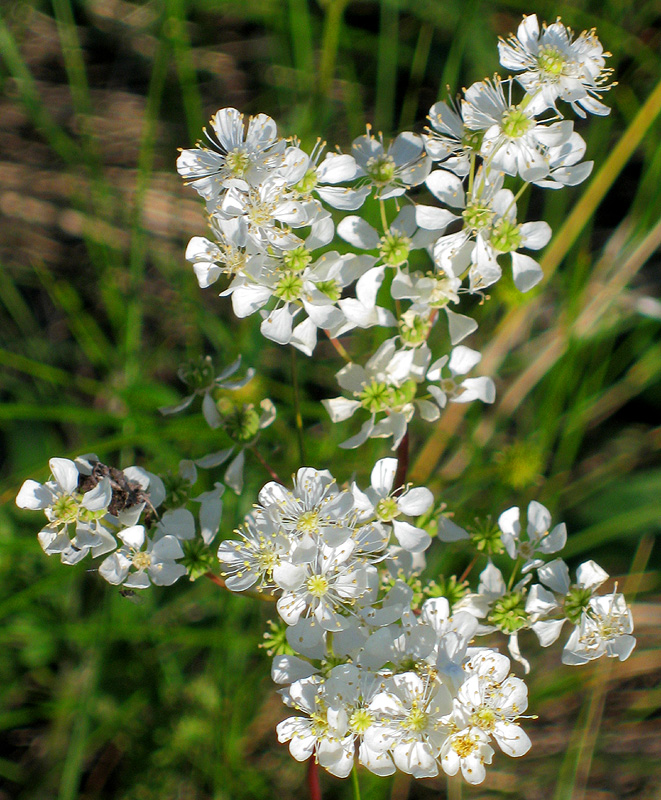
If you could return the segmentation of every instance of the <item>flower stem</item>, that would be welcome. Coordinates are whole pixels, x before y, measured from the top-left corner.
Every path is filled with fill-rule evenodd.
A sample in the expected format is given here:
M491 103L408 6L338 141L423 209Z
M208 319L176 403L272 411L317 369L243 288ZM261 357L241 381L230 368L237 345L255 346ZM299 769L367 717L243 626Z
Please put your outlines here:
M300 406L300 396L298 380L296 354L295 348L291 347L291 363L292 385L294 397L294 407L298 444L300 464L304 465L306 461L304 441L303 423Z
M209 572L204 573L204 577L210 580L218 586L224 589L228 588L227 587L225 581L218 576L213 573L214 572L209 571Z
M351 359L348 353L344 347L339 340L331 336L328 330L324 330L324 332L328 338L330 342L338 353L347 363L351 363Z
M361 800L360 789L359 784L357 767L354 765L352 769L352 780L354 795L354 800Z
M307 783L310 800L322 800L321 790L319 780L319 774L318 765L313 754L308 761L307 776Z
M379 200L381 219L384 235L387 235L389 231L389 226L386 213L385 206L385 201L381 199Z
M253 445L251 450L259 462L266 470L273 479L280 483L282 483L276 471L271 467L258 450L256 446Z
M479 556L476 554L470 562L462 574L458 579L458 583L461 584L468 576L477 562Z

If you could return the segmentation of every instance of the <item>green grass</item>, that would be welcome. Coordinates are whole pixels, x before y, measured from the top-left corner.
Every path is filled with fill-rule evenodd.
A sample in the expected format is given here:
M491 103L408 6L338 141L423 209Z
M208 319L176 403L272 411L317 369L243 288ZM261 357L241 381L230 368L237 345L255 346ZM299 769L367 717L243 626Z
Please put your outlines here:
M661 168L658 16L653 2L538 2L534 10L520 2L406 2L171 0L149 4L25 0L4 4L0 16L2 238L0 242L0 538L0 798L116 799L305 797L304 771L275 740L274 728L283 711L268 676L268 658L257 648L270 609L201 581L147 593L134 605L81 566L66 568L43 555L35 536L41 520L15 508L13 498L25 478L46 479L48 457L92 452L122 466L137 462L161 471L224 446L197 416L163 419L156 410L183 396L175 375L179 362L204 350L226 365L239 354L259 371L248 400L270 395L279 407L278 422L263 436L263 451L284 477L297 468L287 353L259 337L256 320L234 321L228 301L199 289L182 255L189 236L205 234L202 206L174 173L175 148L191 146L210 114L226 104L273 115L282 131L310 144L319 136L345 147L371 123L387 135L406 125L420 131L430 104L497 69L496 39L514 30L523 12L562 20L578 31L594 25L610 52L618 84L609 94L613 115L580 124L596 169L587 183L573 190L529 197L529 219L547 218L556 234L543 256L545 285L522 297L504 280L478 311L484 370L497 374L499 400L491 410L450 408L434 431L414 429L412 479L426 482L463 523L538 498L571 528L567 553L574 560L596 558L640 599L641 641L625 665L573 671L558 667L559 650L537 655L531 708L541 719L528 725L539 748L519 763L500 757L480 790L464 789L464 797L581 798L591 789L642 797L655 786L653 754L639 753L658 712L661 656L644 612L658 598L660 561L653 546L659 525L659 393L661 362L658 319L640 314L641 300L657 293ZM335 395L335 351L321 345L314 363L305 363L303 412L309 458L344 479L386 453L382 441L337 456L348 428L332 429L316 398ZM381 781L361 772L361 791L366 799L446 796L445 781ZM254 462L242 498L227 498L222 531L226 536L249 508L267 474ZM323 778L324 798L351 797L350 784ZM614 752L621 766L615 778L609 774Z

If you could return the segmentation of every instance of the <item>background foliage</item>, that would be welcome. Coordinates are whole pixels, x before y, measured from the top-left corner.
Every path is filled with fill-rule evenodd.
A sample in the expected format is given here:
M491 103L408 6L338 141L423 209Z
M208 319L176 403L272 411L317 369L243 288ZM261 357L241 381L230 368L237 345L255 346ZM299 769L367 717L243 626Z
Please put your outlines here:
M227 365L240 351L260 376L246 389L247 402L269 395L279 407L278 421L263 437L262 450L283 476L296 470L288 354L259 336L256 320L234 321L229 302L199 289L182 255L189 236L205 234L202 205L174 172L176 147L192 145L210 114L223 105L273 115L284 134L298 134L307 146L319 135L345 148L369 121L387 135L408 126L420 132L431 103L497 70L496 37L514 31L524 11L551 21L558 15L577 31L594 26L610 51L618 85L608 95L613 115L578 125L597 166L589 182L573 190L530 195L530 219L546 218L556 233L544 256L545 284L523 297L503 280L477 314L481 328L469 344L485 351L483 373L497 373L498 399L493 409L450 409L437 427L414 432L412 480L428 484L464 524L536 497L570 525L568 555L599 560L637 601L634 608L640 644L628 663L561 669L558 650L537 655L531 705L541 718L527 726L535 746L520 764L499 759L482 787L464 789L466 797L654 798L658 785L661 652L658 641L659 554L654 549L661 492L659 401L661 358L658 253L661 240L660 34L657 3L638 0L493 2L482 0L164 0L142 3L119 0L8 0L0 11L0 448L0 799L117 798L121 800L304 797L303 770L275 740L274 725L284 714L268 676L268 660L257 647L269 612L248 598L227 596L205 581L147 592L133 604L80 566L68 569L43 555L35 538L41 519L16 510L13 499L24 478L47 479L47 458L93 451L108 462L164 470L223 446L199 416L163 419L155 410L184 396L174 374L181 360L205 351ZM304 369L309 461L345 479L385 452L382 441L348 453L335 449L349 429L333 430L318 400L336 394L334 352L322 343ZM458 788L439 779L412 783L361 776L367 799L457 797ZM243 497L228 499L221 534L227 537L268 475L254 462ZM439 549L430 559L432 570L464 569L465 557ZM350 796L342 781L327 779L324 797Z

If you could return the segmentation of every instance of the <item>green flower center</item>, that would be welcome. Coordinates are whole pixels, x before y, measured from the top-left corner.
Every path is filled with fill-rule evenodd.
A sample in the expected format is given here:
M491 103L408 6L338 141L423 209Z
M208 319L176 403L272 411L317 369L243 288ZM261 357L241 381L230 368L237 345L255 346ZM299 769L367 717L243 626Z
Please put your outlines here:
M187 569L190 580L194 581L212 570L217 561L214 555L201 538L197 538L180 542L184 553L184 558L179 562Z
M398 410L412 402L416 396L417 388L416 382L412 379L407 379L400 387L392 389L392 405L393 409Z
M494 213L490 207L486 206L482 206L477 203L475 204L469 204L462 213L464 219L466 224L472 231L476 232L489 227L491 223Z
M564 602L564 609L565 617L574 625L578 625L584 612L589 607L589 602L592 596L592 592L590 589L577 586L572 586Z
M324 281L320 281L315 284L317 290L323 293L333 301L339 300L342 292L341 288L336 280L332 279Z
M210 356L206 356L194 361L189 362L181 366L178 371L178 375L181 380L192 389L196 391L204 389L212 385L215 376L214 373L214 366Z
M493 710L485 706L481 706L478 711L471 715L470 721L472 725L488 732L494 730L495 726L496 716Z
M311 511L303 512L299 517L296 528L299 533L315 533L319 532L319 516L318 511L312 509Z
M533 124L532 120L520 108L514 108L505 112L502 118L502 126L505 136L511 139L519 138L527 132Z
M250 165L250 157L242 148L235 148L227 154L225 162L227 167L234 176L241 178L244 176Z
M415 347L427 341L433 323L429 317L424 317L406 312L403 316L399 323L399 329L401 338L404 343Z
M250 442L257 434L259 430L259 415L252 404L248 404L241 407L236 407L230 410L223 418L223 423L228 434L235 442L242 443Z
M299 272L305 269L312 260L312 254L304 246L300 246L292 250L287 251L283 257L283 262L289 271Z
M166 491L166 506L173 508L179 508L186 504L190 497L192 488L191 484L179 475L173 475L169 474L163 478Z
M520 226L506 218L501 218L494 226L490 238L492 246L497 250L501 252L511 252L516 250L521 246L522 238L520 230Z
M525 610L525 598L523 593L519 592L513 592L499 599L495 604L489 618L489 622L497 627L502 631L506 633L512 633L520 629L525 626L528 620L528 615Z
M384 154L370 158L367 162L366 167L367 173L372 182L379 186L384 186L392 182L395 176L396 166L394 159L389 155Z
M138 552L133 555L132 562L133 566L138 570L143 570L147 568L151 565L152 561L151 555L146 552Z
M310 194L317 184L317 177L315 169L309 169L304 176L294 187L294 191L304 195Z
M71 495L61 495L54 503L52 507L52 513L59 522L67 524L76 520L78 516L79 508L79 502Z
M307 582L307 587L308 591L313 597L320 598L324 597L328 593L329 587L329 581L322 575L314 575L309 578Z
M400 512L395 498L391 497L387 497L381 499L377 504L375 510L377 517L384 522L390 522L399 516Z
M411 248L411 240L403 234L393 233L389 233L380 238L379 251L382 260L386 265L394 268L405 263Z
M367 710L362 708L354 711L349 720L349 726L352 732L361 736L370 727L373 721L373 718Z
M377 413L388 409L392 400L392 390L383 382L374 381L365 386L362 391L358 394L358 398L362 406L370 413Z
M545 73L546 76L557 79L562 75L566 61L566 56L558 49L551 45L545 45L539 48L537 59L538 66L541 72Z
M470 539L477 550L486 554L491 555L500 554L504 552L504 547L501 537L501 531L489 516L483 521L476 519L474 527L469 530Z
M428 714L418 707L417 702L414 701L412 709L401 723L401 726L412 733L420 733L426 729L428 722Z
M303 281L301 277L294 273L283 275L277 284L274 290L274 294L278 297L288 302L294 301L298 299L303 289Z

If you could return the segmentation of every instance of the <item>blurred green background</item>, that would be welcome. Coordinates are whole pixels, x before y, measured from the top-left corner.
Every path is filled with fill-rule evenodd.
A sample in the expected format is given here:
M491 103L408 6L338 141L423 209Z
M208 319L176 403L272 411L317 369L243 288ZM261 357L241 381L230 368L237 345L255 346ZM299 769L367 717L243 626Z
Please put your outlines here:
M275 740L274 725L286 715L269 679L269 660L258 647L269 611L248 598L228 596L205 580L147 592L132 604L82 564L68 569L43 555L36 539L43 517L15 509L14 498L23 480L48 478L47 459L93 451L109 463L165 470L223 446L198 415L164 419L155 410L184 396L175 371L184 359L205 352L221 367L241 353L259 372L246 394L248 402L269 395L279 407L278 421L263 435L261 449L283 476L296 470L288 353L260 337L256 320L235 321L228 300L200 290L182 254L191 235L206 235L202 204L175 174L176 147L191 147L210 115L223 105L274 116L282 133L312 144L318 136L346 148L368 121L387 135L407 127L421 132L431 103L498 70L497 38L515 30L524 12L552 21L559 15L576 31L596 26L619 84L607 95L611 117L576 123L596 164L592 179L576 189L530 195L529 219L547 219L556 234L542 257L546 283L523 297L504 279L492 292L492 301L474 310L481 327L469 344L485 352L481 370L497 379L498 398L494 408L449 408L439 426L413 429L411 479L428 484L463 524L537 498L570 526L567 553L575 563L592 556L614 575L633 601L639 644L629 662L574 669L559 666L559 647L540 653L531 635L523 646L534 653L530 731L535 747L520 763L498 755L484 785L462 791L469 798L640 799L661 798L659 552L653 548L659 526L661 489L659 245L661 241L661 29L658 3L627 0L520 3L477 0L280 0L127 2L123 0L3 1L0 13L0 618L0 799L216 800L305 796L304 771ZM318 399L336 395L334 351L322 342L312 362L301 358L309 459L344 480L387 452L382 440L348 453L335 448L350 432L348 426L331 427ZM366 800L460 796L445 780L375 779L360 772ZM268 475L252 460L243 496L227 500L221 534L228 537ZM440 548L430 556L431 572L463 569L465 554ZM322 775L324 798L351 797L349 784Z

